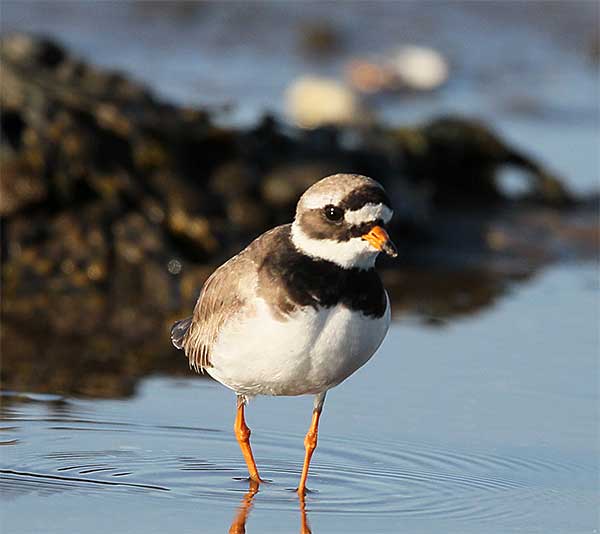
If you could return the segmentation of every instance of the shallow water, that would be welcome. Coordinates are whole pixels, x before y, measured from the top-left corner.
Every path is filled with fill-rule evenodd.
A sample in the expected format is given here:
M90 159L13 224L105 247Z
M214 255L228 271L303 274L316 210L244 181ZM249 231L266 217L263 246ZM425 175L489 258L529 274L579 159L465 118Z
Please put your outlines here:
M325 406L317 452L312 463L305 517L313 533L372 532L597 532L599 492L598 393L598 280L594 264L554 268L486 313L434 330L407 320L395 323L379 353L366 367L330 393ZM191 377L187 379L156 376L145 380L134 397L127 400L88 400L47 395L4 394L2 413L0 486L2 490L2 532L105 532L109 527L119 532L227 532L233 520L248 511L247 532L267 533L300 532L302 516L294 489L297 484L303 456L303 436L310 418L311 398L257 398L247 410L253 445L262 476L272 480L252 499L246 496L245 466L231 430L234 413L234 394L213 381Z

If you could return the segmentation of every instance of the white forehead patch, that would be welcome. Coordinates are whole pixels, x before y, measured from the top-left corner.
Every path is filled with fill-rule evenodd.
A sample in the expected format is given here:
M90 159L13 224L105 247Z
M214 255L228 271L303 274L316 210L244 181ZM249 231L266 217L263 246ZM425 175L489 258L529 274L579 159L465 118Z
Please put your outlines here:
M386 224L392 219L393 211L383 204L379 203L379 204L368 203L358 210L346 211L344 218L347 223L358 226L364 223L372 222L380 219Z
M335 205L339 204L342 200L344 196L341 192L332 192L330 193L317 194L313 194L306 196L303 200L303 205L305 209L318 209L323 208L328 205Z

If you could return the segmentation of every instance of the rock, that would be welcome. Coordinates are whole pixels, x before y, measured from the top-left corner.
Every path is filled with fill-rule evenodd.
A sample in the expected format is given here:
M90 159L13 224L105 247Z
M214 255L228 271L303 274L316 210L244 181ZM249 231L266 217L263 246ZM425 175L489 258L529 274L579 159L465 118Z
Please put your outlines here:
M2 168L2 178L0 181L0 216L9 216L28 207L39 203L43 201L47 198L47 189L46 184L41 176L41 169L36 169L35 161L30 162L27 157L21 158L13 158L9 155L6 155L7 150L1 150L0 157L3 161Z
M329 125L340 125L361 124L367 120L367 115L360 102L350 89L333 79L311 76L305 76L294 81L286 92L286 107L288 114L294 123L302 128L314 128Z
M443 56L434 49L430 48L412 45L405 45L392 54L386 63L397 79L402 86L411 90L418 91L430 91L437 88L446 82L449 76L449 67L447 62Z
M28 65L37 65L52 69L64 61L66 56L65 50L55 42L51 40L21 33L16 33L5 37L0 44L0 53L12 62Z
M496 181L497 173L503 166L510 165L524 170L531 186L530 200L565 207L573 204L574 198L559 178L553 175L532 159L506 143L487 126L480 121L453 116L446 116L427 122L420 128L397 128L391 135L399 150L403 152L406 176L422 187L427 186L431 192L431 200L438 205L463 204L473 202L502 202L506 199Z
M397 81L392 70L388 67L377 62L365 59L356 58L350 61L345 67L345 75L350 85L362 93L373 94L397 88Z
M438 88L446 82L449 76L449 66L444 57L438 52L430 48L406 45L389 55L378 59L354 58L345 67L345 76L351 86L363 93L371 94L394 91L414 91L418 92L431 91Z
M270 207L290 213L294 211L298 199L301 194L320 178L336 172L332 165L313 163L299 163L278 166L271 170L264 178L262 182L262 195L264 200Z

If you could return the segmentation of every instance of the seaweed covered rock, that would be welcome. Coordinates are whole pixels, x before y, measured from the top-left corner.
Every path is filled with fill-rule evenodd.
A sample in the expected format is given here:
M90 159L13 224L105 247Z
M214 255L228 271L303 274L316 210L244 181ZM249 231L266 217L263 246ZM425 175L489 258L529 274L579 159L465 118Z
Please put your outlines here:
M496 180L498 170L504 166L513 166L523 171L529 183L526 197L532 201L557 206L567 206L573 203L573 198L561 180L516 148L507 144L486 125L478 121L449 116L435 119L419 128L399 128L391 134L394 142L402 152L407 176L416 183L425 184L433 191L432 200L437 204L479 204L502 201L503 195Z

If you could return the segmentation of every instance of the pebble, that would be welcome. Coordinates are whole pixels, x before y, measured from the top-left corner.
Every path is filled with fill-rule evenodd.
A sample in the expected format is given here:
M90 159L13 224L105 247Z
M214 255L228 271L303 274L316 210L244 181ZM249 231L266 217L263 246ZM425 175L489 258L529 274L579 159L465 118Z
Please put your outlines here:
M423 92L434 90L446 82L449 76L449 66L446 60L440 53L433 49L411 45L405 45L386 57L378 59L356 58L350 61L345 67L345 76L349 84L358 91L368 94L375 94L386 91L400 91L405 90Z
M286 92L286 106L288 114L295 124L302 128L315 128L328 125L346 125L364 122L366 114L358 98L351 89L334 79L312 76L303 76L294 81Z
M419 91L430 91L437 88L447 81L449 74L449 66L447 61L439 52L431 48L412 45L405 45L398 49L390 58L387 63L390 69L400 81L403 86L409 89Z

